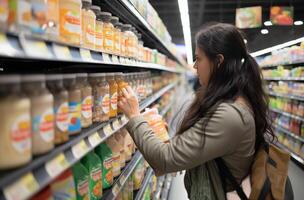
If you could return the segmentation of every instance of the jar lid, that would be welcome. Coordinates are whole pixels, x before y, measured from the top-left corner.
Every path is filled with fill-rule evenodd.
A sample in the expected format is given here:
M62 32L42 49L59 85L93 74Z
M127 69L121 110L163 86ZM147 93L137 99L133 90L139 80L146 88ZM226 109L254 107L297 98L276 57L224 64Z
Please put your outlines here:
M46 76L46 80L62 80L63 79L63 75L61 74L51 74Z
M92 0L82 0L82 2L84 2L92 4Z
M75 79L76 78L76 74L64 74L63 77L65 79Z
M93 5L92 4L91 9L94 11L101 11L101 8L99 6Z
M88 74L86 73L80 73L76 74L76 77L83 78L89 77L88 76Z
M9 84L16 83L20 83L21 78L20 75L0 75L0 84Z
M108 12L101 12L100 14L102 19L105 20L109 21L111 18L112 14Z
M91 73L87 76L92 77L101 77L106 75L103 73Z
M132 26L129 24L124 24L123 27L124 30L130 30Z
M111 18L111 22L114 26L115 25L119 22L119 18L115 16L112 16Z
M30 75L23 75L21 78L22 82L34 82L45 81L46 78L45 75L41 74L32 74Z
M116 23L115 27L121 29L123 28L123 24L119 22L117 23Z

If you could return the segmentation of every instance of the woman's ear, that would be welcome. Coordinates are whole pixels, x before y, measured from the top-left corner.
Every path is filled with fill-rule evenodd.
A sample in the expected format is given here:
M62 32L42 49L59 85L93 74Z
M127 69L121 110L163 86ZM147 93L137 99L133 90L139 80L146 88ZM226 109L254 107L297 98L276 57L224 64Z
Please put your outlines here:
M216 67L220 67L220 65L224 62L224 58L223 54L218 54L217 56L218 66Z

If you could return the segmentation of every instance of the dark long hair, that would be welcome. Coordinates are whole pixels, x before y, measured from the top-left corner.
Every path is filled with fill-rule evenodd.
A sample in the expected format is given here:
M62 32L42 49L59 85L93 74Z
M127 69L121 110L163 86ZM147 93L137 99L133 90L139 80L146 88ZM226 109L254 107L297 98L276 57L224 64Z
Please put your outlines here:
M208 84L205 88L200 88L196 93L195 99L186 113L176 134L181 134L195 124L200 118L205 117L206 119L203 127L206 128L208 121L220 103L227 101L235 100L239 96L244 97L251 107L254 114L256 133L256 140L255 149L257 150L262 142L264 142L266 134L270 135L274 139L274 135L271 126L268 113L268 98L264 91L262 77L260 69L256 61L247 51L242 35L235 26L229 24L219 23L217 24L209 25L197 33L196 38L196 46L203 51L211 62L216 66L220 67L213 67ZM224 55L224 60L219 66L219 60L217 59L219 54Z

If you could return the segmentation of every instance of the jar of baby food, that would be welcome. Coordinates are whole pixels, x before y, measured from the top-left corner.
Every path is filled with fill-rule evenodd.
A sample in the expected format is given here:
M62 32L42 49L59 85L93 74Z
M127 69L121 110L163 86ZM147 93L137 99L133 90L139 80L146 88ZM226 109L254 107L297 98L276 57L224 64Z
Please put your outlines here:
M115 78L115 73L107 73L107 80L109 84L110 90L110 115L109 113L110 118L116 117L117 115L117 98L118 86L116 82L114 76Z
M50 39L57 40L59 36L59 0L48 0L47 3L47 34Z
M30 98L31 104L32 135L32 154L37 155L43 154L49 151L54 148L54 110L53 108L54 100L53 96L46 87L45 79L45 75L38 74L40 75L22 75L22 88L26 95Z
M31 150L32 146L31 137L31 127L30 104L30 99L21 93L20 86L20 76L16 75L0 75L0 120L1 120L0 127L0 155L0 169L8 169L18 167L23 165L27 163L31 160L32 156Z
M112 23L114 27L113 31L114 29L114 35L113 46L113 50L116 55L120 55L120 35L121 29L119 25L118 27L119 19L120 18L112 16L111 19L111 23Z
M120 38L119 36L120 41L119 39L120 52L120 56L125 56L125 38L123 30L122 32L123 28L123 24L121 23L117 23L116 26L118 30L119 28Z
M68 92L63 86L63 75L61 74L53 74L51 75L47 75L46 79L47 81L47 86L49 90L52 94L54 98L54 105L53 103L54 110L55 132L55 138L54 140L55 144L60 144L68 141L69 137L68 132L69 119L68 96Z
M126 24L123 26L123 30L125 35L125 44L126 52L126 56L131 57L133 57L134 51L134 34L131 30L132 26L130 24Z
M107 53L108 53L112 54L114 50L113 48L114 32L114 27L112 23L111 22L111 13L105 12L101 12L101 16L103 23L103 50Z
M93 50L95 47L95 42L96 16L94 11L92 10L91 9L92 4L92 0L82 0L82 45L85 47Z
M100 51L104 50L103 49L103 24L101 15L101 11L100 7L96 6L91 6L91 10L95 13L96 17L95 35L95 50Z

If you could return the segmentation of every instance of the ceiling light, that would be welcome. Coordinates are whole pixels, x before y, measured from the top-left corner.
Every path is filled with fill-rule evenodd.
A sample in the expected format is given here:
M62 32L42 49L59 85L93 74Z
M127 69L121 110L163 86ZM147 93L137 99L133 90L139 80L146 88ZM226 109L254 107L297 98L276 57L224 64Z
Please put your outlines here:
M178 0L178 2L180 14L182 25L183 32L186 49L187 57L187 61L189 65L193 64L193 60L192 45L191 35L190 24L188 6L188 0Z
M264 24L266 26L272 26L272 22L270 21L265 21Z
M261 50L251 53L251 56L255 57L258 56L268 53L269 53L276 50L281 49L285 47L291 46L304 41L304 37L303 37L284 43L271 47Z
M270 32L266 29L262 29L261 32L263 34L268 34Z
M303 25L303 21L296 21L295 20L294 25Z

